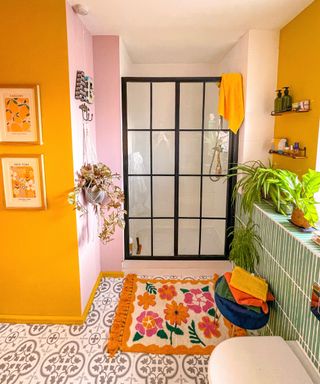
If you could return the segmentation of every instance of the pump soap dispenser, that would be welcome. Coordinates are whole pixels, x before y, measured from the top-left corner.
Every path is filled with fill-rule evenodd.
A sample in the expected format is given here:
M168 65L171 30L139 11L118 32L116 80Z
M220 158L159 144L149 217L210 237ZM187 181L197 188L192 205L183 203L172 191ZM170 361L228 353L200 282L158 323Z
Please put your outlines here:
M292 98L290 94L289 96L289 87L287 86L282 88L284 88L284 96L282 98L282 111L291 111L292 109Z
M277 113L282 112L282 93L280 89L275 91L277 92L277 96L274 101L274 112Z

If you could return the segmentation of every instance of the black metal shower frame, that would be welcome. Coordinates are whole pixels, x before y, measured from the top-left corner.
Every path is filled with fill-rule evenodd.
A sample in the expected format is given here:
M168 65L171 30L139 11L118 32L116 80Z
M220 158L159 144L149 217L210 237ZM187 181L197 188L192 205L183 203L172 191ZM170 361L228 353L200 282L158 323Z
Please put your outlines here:
M122 77L122 124L123 146L123 174L124 192L126 197L124 207L128 213L125 217L124 243L125 255L125 260L228 260L230 244L232 240L231 229L234 225L235 217L235 208L232 202L232 193L236 180L235 176L227 179L226 217L202 217L202 200L203 178L212 176L223 177L227 175L213 175L203 174L203 153L204 133L208 131L220 131L217 129L204 129L205 113L205 101L206 83L219 83L222 77ZM137 82L150 83L150 129L128 129L127 118L127 84L131 82ZM166 82L175 83L175 129L167 129L153 130L152 123L153 98L152 93L152 83ZM203 83L202 114L202 125L201 129L180 129L180 83ZM152 173L152 132L156 131L175 131L175 174L156 174ZM128 132L135 131L141 132L145 131L150 132L150 173L146 174L128 174ZM179 151L180 147L179 138L179 132L201 132L201 174L179 174ZM146 176L150 177L151 216L145 217L134 217L130 216L129 203L129 176ZM158 176L174 176L174 217L153 217L153 183L152 178ZM199 217L179 217L179 176L191 176L200 177L200 213ZM202 220L226 220L225 243L225 248L224 255L201 255ZM129 219L151 220L151 255L145 256L134 256L129 254ZM174 255L168 256L153 256L153 220L166 219L174 220ZM190 219L199 220L199 246L197 255L178 255L179 219ZM231 168L238 163L238 136L228 129L222 129L222 131L229 132L228 167L228 174L231 174Z

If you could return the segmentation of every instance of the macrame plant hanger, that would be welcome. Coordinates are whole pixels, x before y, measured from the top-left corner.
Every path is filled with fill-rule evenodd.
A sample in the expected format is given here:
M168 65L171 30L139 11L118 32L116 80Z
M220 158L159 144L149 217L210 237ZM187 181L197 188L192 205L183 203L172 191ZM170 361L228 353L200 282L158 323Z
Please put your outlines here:
M83 164L93 163L97 162L97 156L95 147L92 141L92 138L89 130L90 124L89 124L93 119L93 115L90 111L89 107L84 103L79 106L82 112L83 137Z

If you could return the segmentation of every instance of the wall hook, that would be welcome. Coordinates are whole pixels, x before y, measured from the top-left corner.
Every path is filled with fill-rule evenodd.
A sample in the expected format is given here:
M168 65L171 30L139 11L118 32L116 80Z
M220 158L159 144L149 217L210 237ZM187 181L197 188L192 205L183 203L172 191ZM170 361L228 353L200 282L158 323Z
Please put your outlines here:
M82 114L82 119L87 122L89 122L93 120L93 116L92 112L90 115L90 110L88 106L84 103L79 106L80 110L81 108Z

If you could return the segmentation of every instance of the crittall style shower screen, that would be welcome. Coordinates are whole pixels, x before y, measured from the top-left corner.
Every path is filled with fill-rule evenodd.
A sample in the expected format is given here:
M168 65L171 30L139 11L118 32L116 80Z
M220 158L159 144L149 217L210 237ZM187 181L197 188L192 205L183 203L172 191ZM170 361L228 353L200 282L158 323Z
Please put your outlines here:
M125 249L126 259L190 259L194 260L207 259L223 259L227 257L230 240L228 230L233 224L233 209L231 205L232 179L226 177L230 169L237 161L237 137L228 128L226 122L218 117L218 108L219 78L122 78L122 85L124 172L124 186L126 198L125 208L127 212L125 235Z

